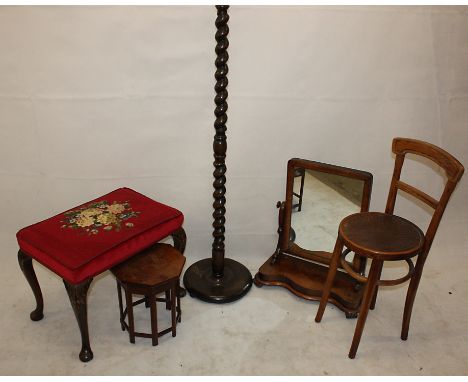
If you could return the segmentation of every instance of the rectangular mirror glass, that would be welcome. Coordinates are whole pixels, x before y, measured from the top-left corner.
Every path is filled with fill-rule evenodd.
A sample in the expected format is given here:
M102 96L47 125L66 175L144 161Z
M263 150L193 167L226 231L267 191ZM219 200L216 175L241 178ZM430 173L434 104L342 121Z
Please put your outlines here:
M336 240L339 223L346 216L361 211L364 186L364 181L337 174L333 174L305 168L294 167L294 182L291 215L291 240L301 248L328 251L332 250Z

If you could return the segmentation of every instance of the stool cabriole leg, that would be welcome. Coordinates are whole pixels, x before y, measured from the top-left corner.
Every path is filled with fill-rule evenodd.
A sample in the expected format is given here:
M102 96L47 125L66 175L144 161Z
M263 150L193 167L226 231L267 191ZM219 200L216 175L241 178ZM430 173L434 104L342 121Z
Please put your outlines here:
M90 346L87 315L87 292L92 281L92 277L79 284L72 284L64 279L63 281L76 317L81 334L82 346L79 357L82 362L87 362L93 359L93 354Z
M171 234L172 240L173 238L174 247L182 254L184 253L186 245L186 235L185 230L181 227L175 231ZM184 297L186 295L186 291L184 287L179 287L178 290L180 297ZM169 309L168 306L167 309Z
M186 245L186 234L183 228L181 227L175 231L171 234L174 243L174 247L182 254L184 253Z
M18 253L18 259L19 265L32 290L36 300L36 308L30 314L30 319L34 321L39 321L44 317L43 312L43 298L41 290L32 264L32 258L20 250Z

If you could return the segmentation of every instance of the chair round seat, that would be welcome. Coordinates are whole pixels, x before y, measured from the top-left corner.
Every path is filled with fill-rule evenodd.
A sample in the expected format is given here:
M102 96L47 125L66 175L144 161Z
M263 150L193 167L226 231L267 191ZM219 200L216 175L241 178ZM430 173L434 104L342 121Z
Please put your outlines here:
M420 251L424 243L424 234L416 225L405 219L395 215L377 212L365 212L350 215L342 220L339 227L339 233L345 244L345 246L362 256L383 260L403 260L417 255Z

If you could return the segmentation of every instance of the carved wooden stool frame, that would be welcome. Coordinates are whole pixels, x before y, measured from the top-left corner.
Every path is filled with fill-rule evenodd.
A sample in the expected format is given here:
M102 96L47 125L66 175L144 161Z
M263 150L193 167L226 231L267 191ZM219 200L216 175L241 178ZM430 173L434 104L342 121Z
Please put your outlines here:
M93 353L91 349L89 337L87 314L87 296L88 290L93 278L89 278L78 284L73 284L65 280L63 280L68 295L77 320L81 335L82 345L79 357L82 362L87 362L93 359ZM43 312L44 306L42 292L34 270L31 257L23 251L19 250L18 255L18 259L19 265L32 290L36 300L36 308L30 314L31 321L40 321L44 316ZM168 236L173 238L174 246L179 252L183 254L186 246L186 235L184 229L181 227Z

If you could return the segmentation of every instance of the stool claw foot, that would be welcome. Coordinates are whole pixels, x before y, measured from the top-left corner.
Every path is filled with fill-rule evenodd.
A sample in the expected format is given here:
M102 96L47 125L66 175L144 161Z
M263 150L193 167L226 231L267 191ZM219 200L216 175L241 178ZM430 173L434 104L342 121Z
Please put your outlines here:
M42 309L40 309L36 308L35 310L30 313L30 319L33 321L39 321L43 319L44 315Z
M81 352L80 350L79 359L83 362L88 362L92 360L93 358L93 353L91 349L89 348L82 348Z

